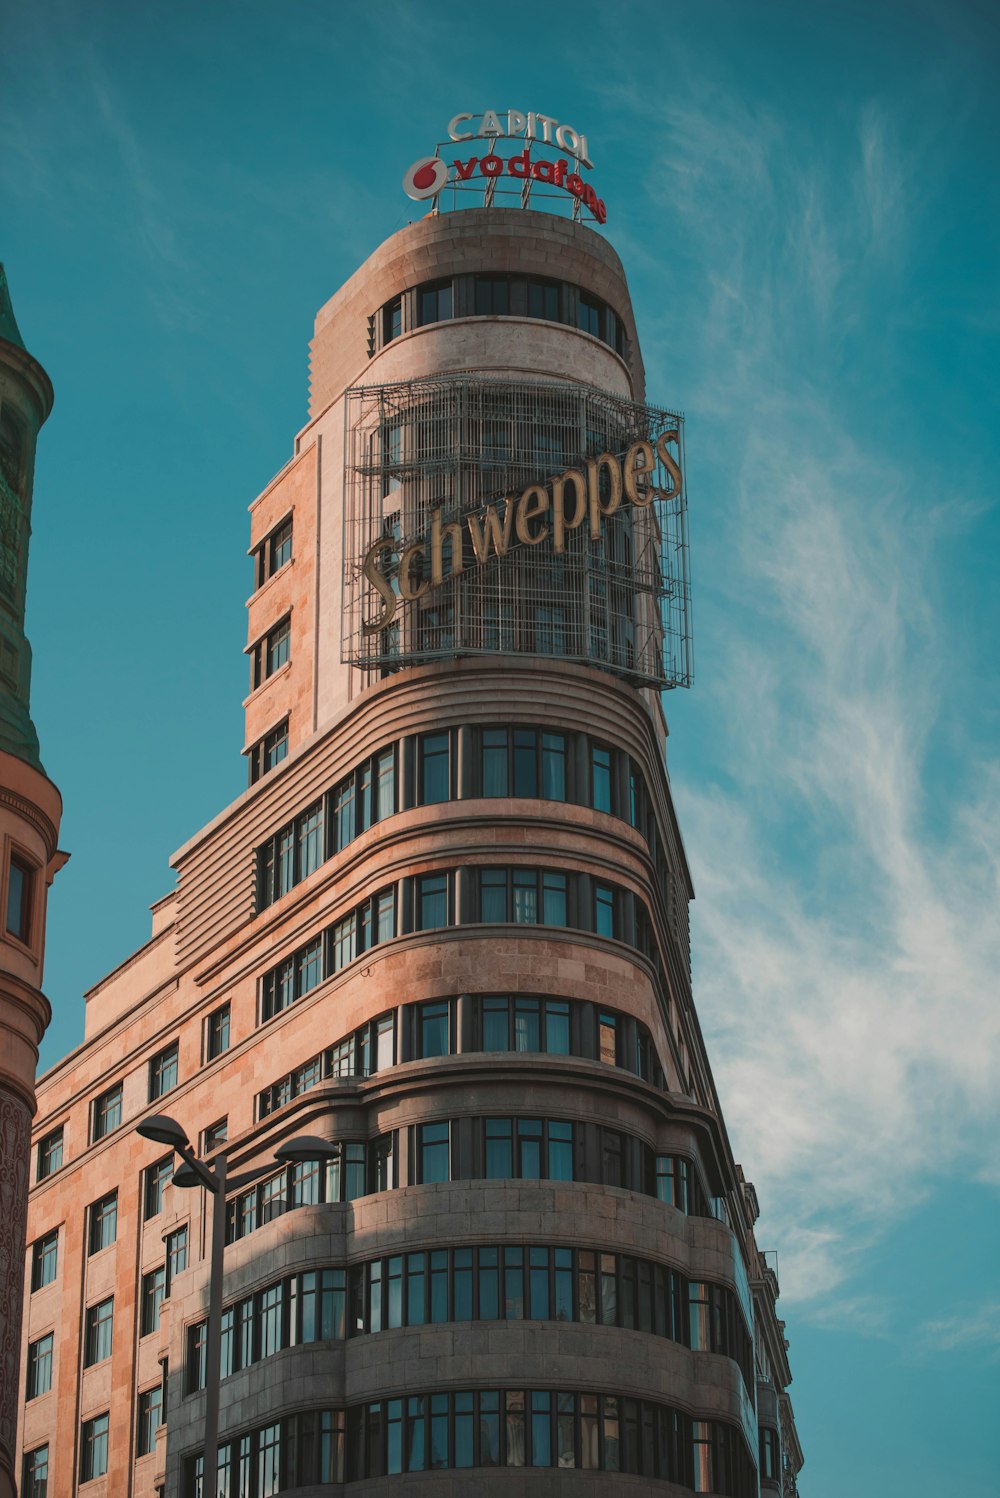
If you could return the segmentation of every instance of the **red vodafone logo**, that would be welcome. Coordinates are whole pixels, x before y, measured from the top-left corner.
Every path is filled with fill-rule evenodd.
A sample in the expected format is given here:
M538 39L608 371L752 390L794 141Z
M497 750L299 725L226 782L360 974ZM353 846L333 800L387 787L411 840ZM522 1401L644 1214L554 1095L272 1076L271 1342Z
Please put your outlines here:
M404 175L402 181L404 191L412 200L419 201L438 195L448 181L449 168L439 157L424 157L413 163Z

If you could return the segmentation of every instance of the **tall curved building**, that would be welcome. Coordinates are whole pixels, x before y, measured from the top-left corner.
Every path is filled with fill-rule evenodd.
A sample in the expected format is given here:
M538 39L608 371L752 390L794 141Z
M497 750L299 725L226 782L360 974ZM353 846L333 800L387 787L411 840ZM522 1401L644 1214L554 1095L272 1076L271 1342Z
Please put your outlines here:
M423 217L387 240L319 312L311 353L311 412L289 462L252 505L246 741L249 789L174 856L177 889L154 907L153 939L87 995L87 1040L41 1082L37 1139L61 1127L66 1163L33 1186L26 1378L40 1337L54 1333L48 1387L27 1399L21 1430L26 1494L203 1494L209 1258L202 1193L170 1184L174 1155L134 1131L152 1113L176 1118L210 1164L245 1178L226 1200L218 1493L461 1494L795 1493L798 1452L776 1278L754 1245L755 1196L732 1157L691 995L688 936L691 884L666 775L661 689L690 680L681 421L647 402L633 311L619 258L594 230L551 214L493 206ZM32 1461L44 1449L48 1487L32 1487Z

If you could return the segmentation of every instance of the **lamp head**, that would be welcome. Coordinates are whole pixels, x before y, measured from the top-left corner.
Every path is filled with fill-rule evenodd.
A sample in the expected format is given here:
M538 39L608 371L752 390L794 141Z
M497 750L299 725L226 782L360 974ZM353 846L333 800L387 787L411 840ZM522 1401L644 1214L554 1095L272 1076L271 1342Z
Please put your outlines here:
M172 1181L174 1185L183 1188L196 1188L205 1184L194 1169L186 1163L182 1163L173 1174Z
M293 1163L317 1160L328 1160L339 1158L341 1151L341 1145L315 1136L300 1136L279 1146L275 1151L275 1158L283 1163Z
M189 1146L189 1140L183 1128L173 1119L165 1115L153 1115L136 1125L136 1131L143 1137L160 1143L169 1145L176 1149Z

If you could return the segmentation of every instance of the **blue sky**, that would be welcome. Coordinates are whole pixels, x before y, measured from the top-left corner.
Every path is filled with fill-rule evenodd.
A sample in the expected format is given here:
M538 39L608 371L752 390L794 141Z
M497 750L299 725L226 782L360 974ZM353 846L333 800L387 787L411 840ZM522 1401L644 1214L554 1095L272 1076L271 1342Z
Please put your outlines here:
M148 904L171 886L167 856L242 788L247 505L285 460L306 412L307 344L315 311L383 238L417 214L398 184L458 110L536 108L583 129L636 305L651 401L685 410L695 605L695 688L669 697L671 778L699 894L693 912L696 996L735 1149L762 1197L761 1243L777 1249L809 1498L997 1494L995 1427L1000 1321L998 1186L1000 772L997 765L998 511L998 19L987 4L646 4L476 7L449 3L7 3L0 19L0 244L22 333L57 388L37 467L28 621L35 657L33 709L46 765L66 800L62 843L73 855L51 894L47 988L56 1014L42 1056L49 1065L82 1037L82 992L148 936Z

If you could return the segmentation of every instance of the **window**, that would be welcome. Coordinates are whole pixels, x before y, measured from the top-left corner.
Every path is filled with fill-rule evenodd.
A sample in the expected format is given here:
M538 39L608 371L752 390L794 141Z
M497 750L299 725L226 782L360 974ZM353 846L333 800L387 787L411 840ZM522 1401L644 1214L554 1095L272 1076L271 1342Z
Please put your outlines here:
M85 1315L84 1366L87 1367L111 1357L113 1326L113 1296L93 1306L88 1308Z
M223 1118L208 1126L203 1132L201 1144L203 1154L211 1153L227 1142L228 1134L228 1118Z
M26 1398L30 1400L50 1391L52 1383L53 1333L49 1333L29 1344L27 1355L27 1371Z
M395 812L395 749L390 747L365 762L335 787L331 799L331 817L333 836L333 853L342 850L356 837L376 822Z
M49 1469L49 1449L47 1444L26 1453L24 1460L22 1491L22 1498L47 1498Z
M447 280L423 284L417 288L417 325L422 326L451 318L453 305L452 281Z
M579 300L578 321L578 326L581 330L589 333L598 338L601 336L601 314L603 303L581 291Z
M156 1432L163 1423L163 1387L162 1382L154 1387L139 1394L138 1405L137 1440L137 1456L148 1455L155 1450Z
M539 732L532 729L516 728L512 729L483 729L481 745L481 784L483 797L515 796L536 797L564 801L566 797L566 743L564 735Z
M448 874L431 874L418 877L415 882L415 930L434 929L448 925L449 902L448 895Z
M295 820L284 827L257 850L258 909L264 909L307 877L319 867L324 857L324 803L321 799L309 807Z
M424 735L420 737L418 749L418 805L425 805L449 800L451 794L450 775L450 735L446 733Z
M165 1187L173 1177L173 1153L146 1169L144 1176L144 1220L148 1220L163 1210Z
M482 1049L486 1051L532 1051L560 1054L570 1054L570 1001L526 996L488 995L481 998L481 1019Z
M594 884L594 929L596 934L614 939L617 934L615 889L601 884Z
M122 1119L122 1103L123 1093L122 1084L118 1083L99 1096L93 1105L92 1126L92 1142L96 1142L120 1126Z
M485 922L558 925L567 925L567 879L564 874L530 869L515 868L511 869L485 869L480 872L480 919Z
M6 916L6 931L27 945L30 941L31 925L31 896L34 871L25 861L13 855L9 863Z
M287 757L289 744L289 721L287 717L254 745L249 752L249 784L254 784L264 775L274 768Z
M176 1086L178 1081L178 1044L175 1042L153 1058L149 1065L148 1101L152 1102L162 1097Z
M109 1415L105 1413L82 1423L81 1435L80 1480L85 1482L106 1474L108 1465L108 1443Z
M776 1481L780 1481L780 1450L778 1433L774 1428L761 1425L759 1429L760 1478Z
M485 1175L493 1179L573 1179L573 1124L549 1120L517 1118L519 1119L485 1119L484 1142Z
M255 583L255 587L259 588L273 575L288 563L292 556L292 520L289 516L275 528L253 552Z
M38 1181L45 1179L61 1167L63 1162L63 1128L60 1127L47 1135L39 1142L37 1150L37 1166L36 1177Z
M186 1225L168 1234L166 1241L166 1292L169 1297L174 1277L187 1269L189 1254L189 1231Z
M552 321L559 321L560 284L555 281L529 280L527 284L527 313L529 317L546 319Z
M38 1290L54 1282L56 1278L58 1265L58 1230L54 1230L34 1242L32 1249L32 1263L31 1286L32 1291Z
M141 1287L141 1335L145 1336L159 1329L161 1307L166 1295L166 1266L159 1266L153 1270L143 1275Z
M450 1176L449 1124L445 1122L417 1126L418 1152L418 1182L424 1184L448 1181Z
M476 275L475 280L475 315L508 315L510 310L510 278L505 276Z
M94 1254L113 1244L116 1238L117 1222L117 1191L113 1191L92 1204L89 1210L90 1217L89 1232L89 1253Z
M231 1005L226 1003L209 1015L206 1025L206 1060L212 1061L229 1049L230 1041L230 1021Z
M591 804L596 810L612 813L612 762L611 751L603 746L593 745L591 749Z
M416 1052L418 1057L427 1058L448 1055L450 1051L450 1003L446 1000L438 1002L427 1002L416 1006Z
M290 615L280 621L260 640L255 644L250 652L251 658L251 691L255 689L287 663L290 657Z
M402 329L402 296L397 296L385 305L382 311L382 343L386 344L401 335Z

